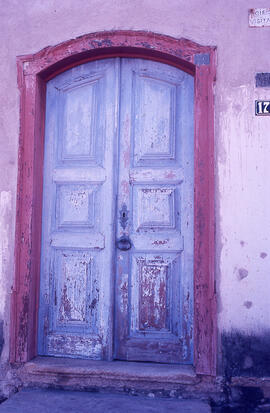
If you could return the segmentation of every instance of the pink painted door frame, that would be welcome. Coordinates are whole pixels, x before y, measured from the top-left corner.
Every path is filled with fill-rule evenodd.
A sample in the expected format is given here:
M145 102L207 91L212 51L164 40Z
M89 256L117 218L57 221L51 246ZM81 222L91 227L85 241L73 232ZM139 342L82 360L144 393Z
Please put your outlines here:
M213 86L215 79L215 48L200 45L185 39L178 39L153 33L137 31L114 31L89 34L45 49L33 55L21 56L17 57L18 75L18 82L20 93L20 130L18 164L17 211L15 257L15 277L11 309L10 362L26 362L37 355L37 318L38 314L41 232L44 132L46 82L58 74L72 67L88 61L110 57L138 57L166 63L179 68L194 76L195 86L194 185L194 346L194 366L197 374L216 375L216 303L214 281L214 114Z

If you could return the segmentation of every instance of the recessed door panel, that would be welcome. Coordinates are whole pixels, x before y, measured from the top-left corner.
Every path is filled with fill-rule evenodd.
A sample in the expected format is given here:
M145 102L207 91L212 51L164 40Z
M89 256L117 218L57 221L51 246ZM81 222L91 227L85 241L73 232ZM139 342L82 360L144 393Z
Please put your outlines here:
M162 79L157 73L150 72L146 73L142 71L137 72L133 71L132 96L133 116L134 120L133 125L134 165L160 165L160 162L169 161L169 163L175 160L175 133L176 85L166 78Z

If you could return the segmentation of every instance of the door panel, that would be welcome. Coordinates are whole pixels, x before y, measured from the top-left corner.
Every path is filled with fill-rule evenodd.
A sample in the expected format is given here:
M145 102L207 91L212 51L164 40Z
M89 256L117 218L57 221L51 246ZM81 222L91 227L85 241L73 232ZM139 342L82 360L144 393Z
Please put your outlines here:
M167 74L162 76L158 73L153 71L146 73L142 67L142 71L133 71L131 76L132 86L132 114L133 124L131 129L134 150L133 155L133 166L149 166L149 167L164 165L168 166L175 162L175 133L176 85L172 83ZM150 66L156 66L154 62Z
M132 248L128 251L117 251L116 307L116 334L115 357L119 359L173 363L191 363L193 355L192 337L193 287L193 78L187 74L164 64L136 59L123 59L121 65L120 123L118 211L126 204L129 218L125 229L118 220L117 234L118 238L125 234L132 241Z
M112 274L114 245L113 240L114 234L113 227L115 202L114 173L114 149L117 138L119 59L89 63L75 68L58 76L48 83L45 142L44 181L43 221L39 331L39 353L58 356L82 357L100 359L109 356L111 349L112 323L111 316Z

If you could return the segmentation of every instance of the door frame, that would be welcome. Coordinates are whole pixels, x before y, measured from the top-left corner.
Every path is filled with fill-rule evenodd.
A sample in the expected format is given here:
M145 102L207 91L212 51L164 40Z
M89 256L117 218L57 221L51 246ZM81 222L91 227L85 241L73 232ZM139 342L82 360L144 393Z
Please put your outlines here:
M26 362L37 356L37 333L38 317L41 237L44 140L44 133L46 97L46 82L65 70L92 60L116 57L128 57L148 59L172 65L194 76L195 81L194 136L194 367L197 374L216 375L217 339L217 324L214 267L215 248L214 237L214 95L213 89L216 70L216 47L202 46L186 39L178 39L150 32L136 31L111 31L88 34L42 50L35 54L17 57L18 83L20 94L20 129L18 155L18 171L15 246L15 277L11 300L10 347L10 362Z

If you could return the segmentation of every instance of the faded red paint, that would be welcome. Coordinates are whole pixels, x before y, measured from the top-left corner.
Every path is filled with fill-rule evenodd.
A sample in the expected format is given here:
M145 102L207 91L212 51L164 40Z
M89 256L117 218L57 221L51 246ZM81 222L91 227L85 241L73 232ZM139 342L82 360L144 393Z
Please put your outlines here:
M216 367L217 334L216 319L216 302L214 272L214 250L215 252L214 237L214 116L213 83L215 79L215 55L211 55L210 66L204 66L196 67L195 80L195 121L194 176L195 193L194 196L194 312L195 316L194 331L195 364L197 373L207 374L214 374Z
M156 240L151 243L154 245L166 245L169 241L169 239L165 239L163 240Z
M125 168L129 165L130 159L130 152L129 150L125 152L124 153L124 160L123 158Z
M167 271L163 275L159 263L156 265L143 266L141 273L140 285L139 289L140 293L139 302L139 330L145 330L150 329L159 331L168 327L166 322L168 318L167 316L166 299L166 281Z
M11 345L10 360L25 362L37 355L37 319L38 309L41 230L42 179L45 97L46 81L60 73L72 67L88 61L110 57L137 57L154 60L175 66L195 76L195 240L194 251L195 255L194 270L195 309L194 320L195 344L195 367L198 374L215 374L216 364L216 306L214 284L214 123L213 83L215 76L215 51L213 47L202 46L185 39L176 39L171 37L148 32L115 31L89 34L43 50L33 55L18 57L18 83L20 91L20 119L21 123L19 144L16 240L16 270L12 302ZM195 55L201 53L210 53L210 66L198 66L194 65Z
M165 178L170 179L174 179L176 176L174 172L175 171L169 171L169 172L165 174Z
M60 314L59 319L61 321L70 320L71 318L71 313L72 307L70 302L68 298L67 291L67 287L68 286L64 285L63 292L61 299L61 303L59 311ZM56 300L56 297L55 298Z
M127 195L129 194L129 182L128 182L124 180L121 183L121 188L122 194Z

